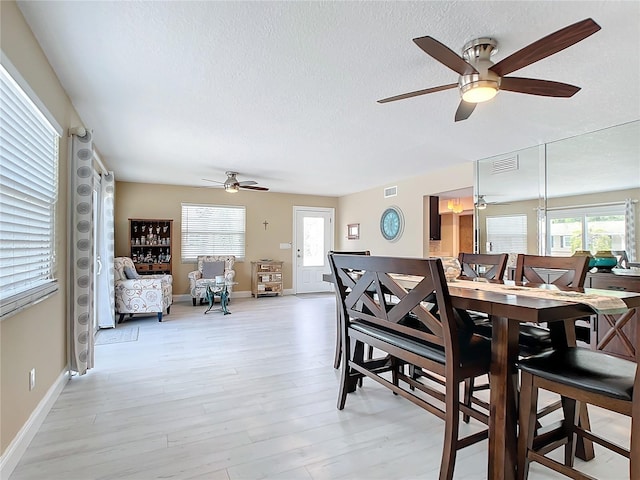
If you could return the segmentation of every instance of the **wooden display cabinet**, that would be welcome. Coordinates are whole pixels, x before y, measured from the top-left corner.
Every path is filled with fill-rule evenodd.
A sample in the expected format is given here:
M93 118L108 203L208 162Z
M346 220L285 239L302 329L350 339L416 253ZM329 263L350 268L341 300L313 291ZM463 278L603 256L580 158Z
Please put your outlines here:
M136 267L137 272L142 275L149 274L172 274L172 232L173 220L169 219L129 219L129 220L130 251L130 255Z
M258 261L256 262L251 262L252 268L251 280L252 284L252 296L256 297L263 296L271 296L282 295L283 289L282 269L283 261Z

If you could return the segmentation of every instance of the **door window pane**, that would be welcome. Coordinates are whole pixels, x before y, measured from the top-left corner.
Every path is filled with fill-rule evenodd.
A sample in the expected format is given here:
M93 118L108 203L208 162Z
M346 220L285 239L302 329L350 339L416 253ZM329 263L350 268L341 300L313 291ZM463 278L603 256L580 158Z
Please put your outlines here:
M324 243L324 232L325 226L324 218L320 217L303 217L303 239L304 243L303 248L303 267L310 267L324 266L325 255L326 249Z

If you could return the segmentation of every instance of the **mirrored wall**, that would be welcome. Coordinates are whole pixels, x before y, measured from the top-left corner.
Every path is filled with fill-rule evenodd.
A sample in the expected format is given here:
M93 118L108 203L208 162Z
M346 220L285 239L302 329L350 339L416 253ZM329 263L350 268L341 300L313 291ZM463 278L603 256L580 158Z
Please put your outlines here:
M564 256L573 254L577 250L624 250L637 261L640 248L640 217L638 201L640 197L640 120L582 135L481 160L476 163L475 189L477 240L477 251L484 253L521 253Z

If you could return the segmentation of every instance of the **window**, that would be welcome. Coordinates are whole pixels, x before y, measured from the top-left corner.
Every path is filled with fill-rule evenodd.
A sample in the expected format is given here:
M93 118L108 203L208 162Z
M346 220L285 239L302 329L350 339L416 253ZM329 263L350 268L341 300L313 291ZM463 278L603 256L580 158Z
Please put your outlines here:
M183 262L195 262L198 255L234 255L237 260L243 260L245 255L245 206L226 206L199 204L190 204L182 203L182 215L181 236L182 244L181 253Z
M55 275L55 207L57 199L57 185L59 128L55 128L33 101L39 102L27 87L23 89L17 82L26 85L13 68L4 58L0 69L0 317L14 313L28 305L38 301L57 290Z
M577 250L588 250L594 253L600 250L625 250L625 209L623 204L587 207L552 210L547 213L547 231L551 237L562 236L564 241L559 245L552 241L550 255L555 256L570 256Z
M487 253L527 253L527 219L526 215L514 215L512 216L499 216L486 218L487 241L486 250Z

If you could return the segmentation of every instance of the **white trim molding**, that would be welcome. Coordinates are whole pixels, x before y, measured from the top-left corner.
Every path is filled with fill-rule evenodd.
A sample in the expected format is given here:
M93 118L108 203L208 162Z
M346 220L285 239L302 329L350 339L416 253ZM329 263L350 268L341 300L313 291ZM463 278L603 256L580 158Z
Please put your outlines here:
M67 365L64 370L49 389L46 394L32 413L0 458L0 478L4 479L8 479L24 454L27 448L34 437L62 391L69 380L69 371Z

